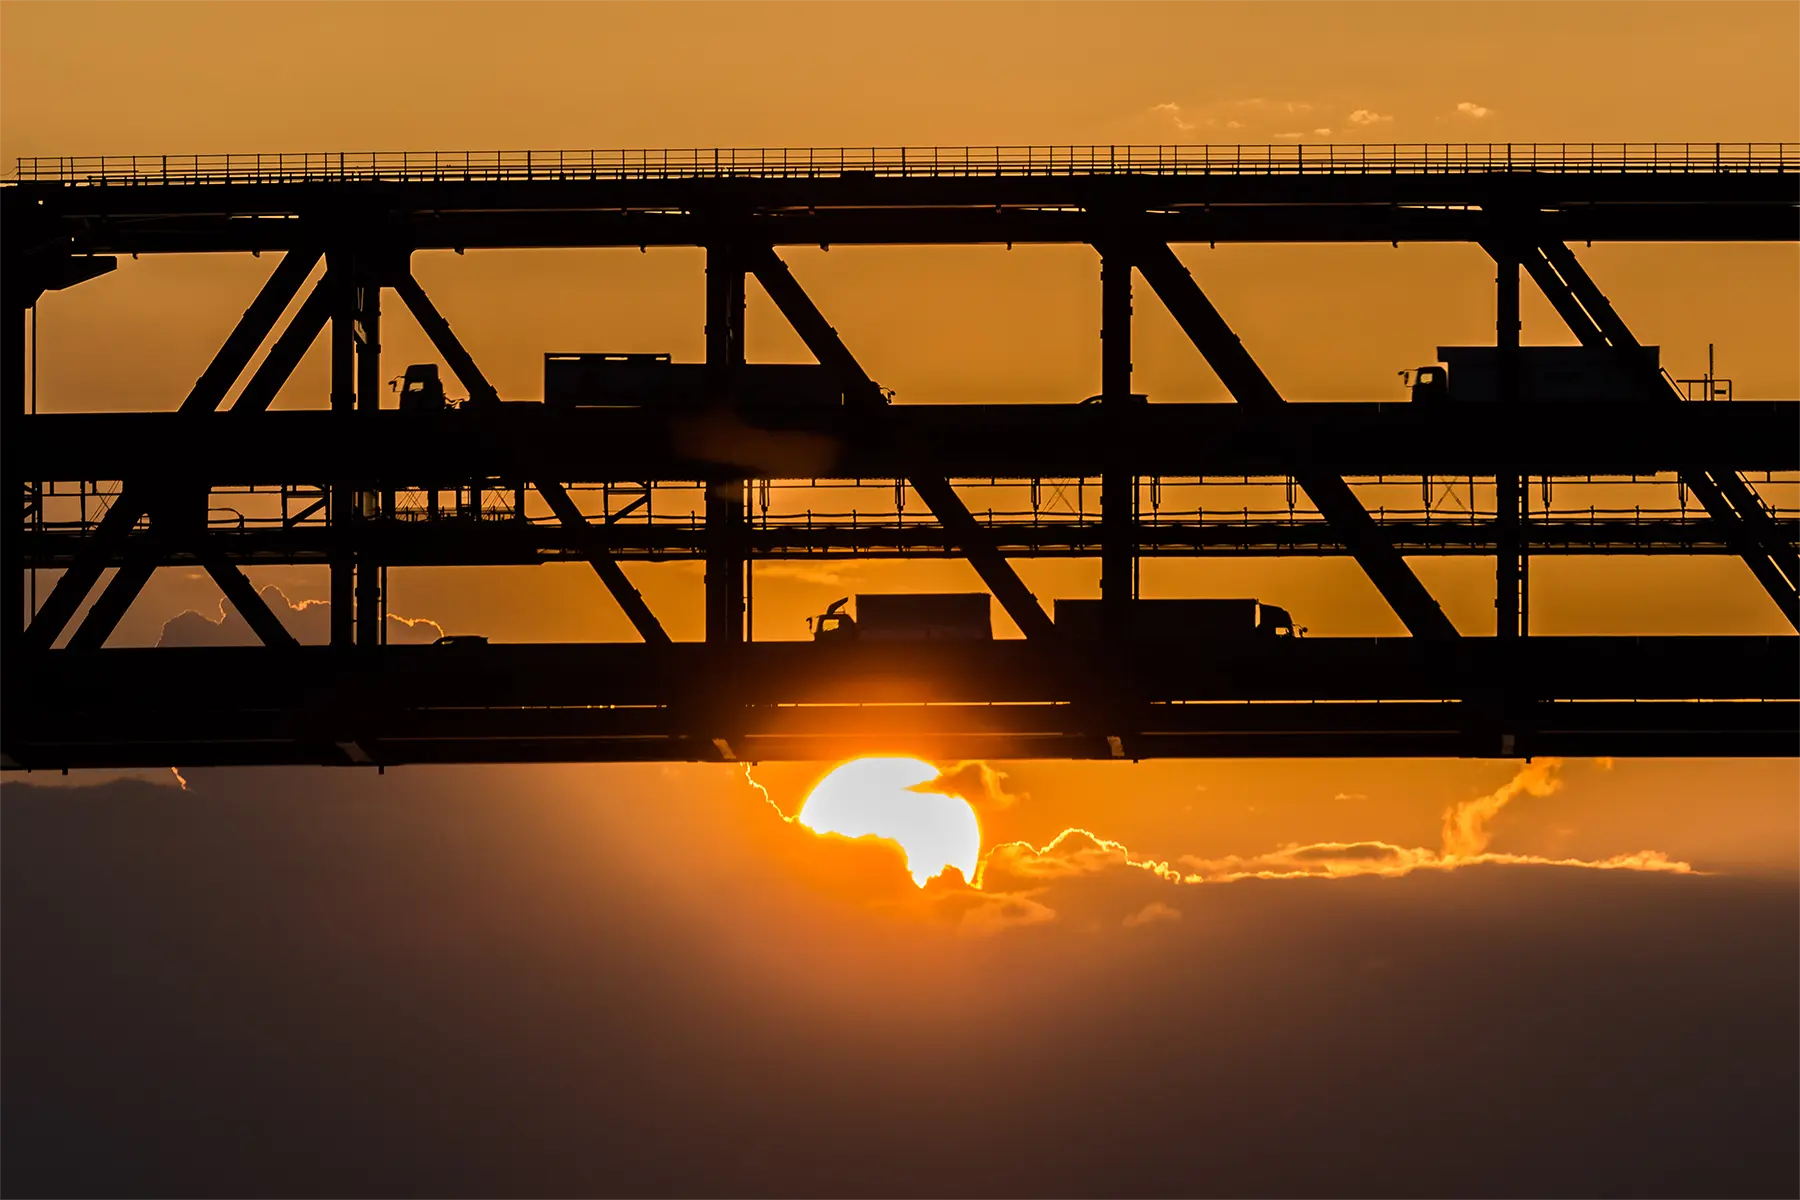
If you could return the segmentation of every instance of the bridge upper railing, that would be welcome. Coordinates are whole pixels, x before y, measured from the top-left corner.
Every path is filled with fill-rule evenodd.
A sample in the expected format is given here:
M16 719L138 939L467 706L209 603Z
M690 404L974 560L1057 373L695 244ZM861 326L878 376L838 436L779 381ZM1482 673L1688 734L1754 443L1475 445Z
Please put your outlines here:
M1392 175L1496 173L1611 174L1743 174L1800 173L1800 144L1773 142L1728 143L1322 144L645 149L565 151L459 151L51 157L19 158L11 182L187 184L238 182L441 181L878 177L889 178L1037 177L1121 175Z

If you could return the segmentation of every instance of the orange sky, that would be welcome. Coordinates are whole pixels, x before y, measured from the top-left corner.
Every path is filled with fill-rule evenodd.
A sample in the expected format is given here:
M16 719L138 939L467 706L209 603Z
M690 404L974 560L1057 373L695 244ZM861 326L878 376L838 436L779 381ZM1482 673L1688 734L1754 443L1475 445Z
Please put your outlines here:
M0 155L541 147L1267 141L1295 133L1310 141L1800 140L1800 10L1791 5L1130 5L1088 6L66 5L0 4ZM1099 389L1098 269L1088 248L792 250L794 270L873 375L905 401L1075 400ZM1444 805L1490 790L1512 772L1507 763L1020 764L1014 779L1034 799L1006 818L1031 838L1084 822L1156 855L1254 853L1284 841L1374 837L1428 845ZM1476 247L1187 247L1182 254L1276 383L1293 399L1397 398L1396 370L1430 358L1430 347L1491 337L1491 265ZM505 395L537 396L544 350L701 351L701 254L672 250L421 255L417 274ZM41 304L39 403L46 410L172 408L269 270L267 259L146 258ZM1610 854L1652 847L1697 860L1792 864L1799 859L1793 764L1733 762L1572 767L1569 787L1506 825L1520 848ZM1623 315L1678 375L1699 374L1709 340L1744 398L1799 395L1800 256L1792 245L1577 248ZM1734 559L1534 561L1533 630L1545 633L1787 632L1785 623ZM392 610L503 641L626 638L630 629L586 566L393 572ZM1315 634L1393 634L1400 626L1350 560L1214 561L1146 565L1146 594L1255 594L1290 607ZM758 570L757 637L804 637L802 618L847 592L976 587L963 564L861 564ZM1139 288L1134 385L1156 400L1222 399L1223 391L1159 305ZM1466 633L1491 628L1491 563L1440 559L1413 563ZM114 640L148 644L173 613L218 604L204 574L161 571ZM700 567L677 563L629 570L675 637L699 636ZM753 286L747 336L752 359L804 359L804 350ZM1097 594L1096 563L1021 563L1039 597ZM433 355L394 305L383 335L387 373ZM323 404L326 366L322 341L281 396L284 407ZM325 595L318 572L269 568L251 574L297 598ZM1531 288L1526 288L1525 341L1571 340ZM810 767L769 768L791 812Z
M1536 760L999 763L978 799L989 887L916 886L889 845L815 835L787 820L830 764L570 766L168 771L121 779L8 775L0 788L1 1192L23 1195L864 1195L1795 1195L1800 806L1794 761ZM0 1L0 155L424 149L1219 141L1800 141L1800 4L309 4L34 4ZM1099 390L1098 265L1086 247L784 251L858 358L902 402L1074 401ZM1476 247L1182 247L1182 257L1290 399L1397 399L1397 373L1443 345L1491 338L1492 266ZM506 396L537 397L544 351L702 351L699 251L421 254L416 274ZM173 408L267 275L270 259L144 258L40 305L43 411ZM1794 246L1577 246L1601 288L1677 376L1699 374L1710 341L1742 398L1800 397L1800 255ZM1536 560L1532 626L1539 633L1791 633L1736 560ZM586 566L392 572L392 611L498 640L629 639L631 629ZM1348 559L1147 564L1148 595L1260 595L1322 635L1397 634L1401 626ZM756 636L805 637L803 617L854 591L975 588L964 564L771 564L757 572ZM1198 355L1140 286L1135 387L1160 401L1225 399ZM221 597L204 573L165 569L144 589L114 644L213 634ZM1490 562L1413 560L1465 633L1492 632ZM626 568L676 638L700 636L699 564ZM1097 594L1096 563L1021 563L1040 599ZM752 284L749 357L801 360L802 348ZM390 300L384 368L432 359L425 340ZM284 408L325 403L323 345L280 396ZM318 571L262 568L250 575L299 601L327 594ZM1564 869L1648 851L1696 871ZM1570 340L1527 286L1525 341ZM1213 882L1265 870L1365 871L1393 877ZM286 618L317 637L318 607Z

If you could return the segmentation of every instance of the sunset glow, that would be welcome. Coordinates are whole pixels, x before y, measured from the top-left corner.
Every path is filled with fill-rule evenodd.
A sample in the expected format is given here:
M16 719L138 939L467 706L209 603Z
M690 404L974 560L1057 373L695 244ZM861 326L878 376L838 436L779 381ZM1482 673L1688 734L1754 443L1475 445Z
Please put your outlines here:
M904 850L914 882L922 888L929 879L953 865L968 879L974 879L982 837L972 807L960 797L911 789L937 778L940 772L929 764L914 758L864 758L844 763L825 776L812 790L796 819L818 834L832 833L851 838L873 836L892 840Z

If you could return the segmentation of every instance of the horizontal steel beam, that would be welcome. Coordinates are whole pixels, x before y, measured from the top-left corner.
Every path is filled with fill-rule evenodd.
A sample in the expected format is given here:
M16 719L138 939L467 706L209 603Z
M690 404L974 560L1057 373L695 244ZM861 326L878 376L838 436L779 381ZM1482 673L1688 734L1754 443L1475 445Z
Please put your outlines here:
M208 535L208 546L231 561L252 566L325 564L337 545L366 551L393 567L522 565L588 561L593 550L587 534L556 523L507 519L471 521L449 514L436 521L367 521L334 533L322 522L283 529L215 527ZM1348 553L1326 522L1314 516L1236 518L1222 511L1202 523L1181 519L1134 523L1126 531L1140 557L1340 556ZM859 519L816 517L810 525L794 522L754 526L745 533L746 545L755 561L832 560L860 558L961 558L954 537L934 522L909 520L901 526L866 514ZM1533 555L1730 555L1737 551L1714 520L1696 510L1687 519L1624 516L1529 521L1520 533ZM980 522L1006 557L1084 558L1100 556L1103 538L1098 512L1083 520L1047 516L1036 524L1024 519ZM1498 534L1493 519L1467 520L1451 515L1431 523L1376 513L1376 522L1399 551L1409 556L1493 556ZM703 528L683 523L612 522L605 530L610 555L622 561L663 561L702 558L706 542ZM88 538L75 529L26 531L20 543L26 567L61 569L75 561ZM157 560L168 566L199 562L198 552L176 548ZM117 566L137 553L129 543L98 561ZM1795 521L1784 525L1800 536Z
M1032 245L1105 243L1114 233L1113 224L1083 211L988 207L969 210L774 211L761 213L724 225L680 211L466 212L370 216L371 236L395 251L444 251L473 249L698 247L730 234L777 247L831 245ZM1411 208L1374 204L1329 206L1223 207L1164 210L1142 215L1133 228L1170 244L1368 243L1461 243L1486 241L1498 232L1492 217L1478 210ZM1791 205L1588 205L1543 215L1542 227L1569 242L1788 242L1796 240L1796 218ZM206 214L190 216L72 216L65 237L92 254L243 253L301 247L318 237L313 221L299 216L236 217Z
M1800 639L1789 638L1533 638L1517 645L1470 637L1446 647L1408 639L1311 639L1230 643L1066 644L1054 651L1021 641L955 646L763 643L732 647L732 746L741 759L814 758L887 750L1000 757L1086 757L1097 753L1074 701L1090 701L1098 664L1135 693L1130 743L1137 757L1230 755L1793 754L1800 751ZM8 763L28 767L345 761L338 746L353 742L370 763L678 759L694 756L688 713L723 677L714 646L587 645L391 648L349 656L324 648L49 652L10 663L2 750ZM1501 680L1526 680L1525 695L1498 701Z
M709 436L705 416L672 417L637 409L554 409L529 402L439 414L359 413L353 438L330 411L292 411L195 417L156 413L50 414L17 418L1 451L8 480L169 479L218 486L312 482L329 477L448 487L477 475L539 474L569 483L703 479L724 465L759 479L896 479L928 471L958 479L1098 477L1116 460L1135 475L1285 476L1296 468L1294 446L1303 446L1312 462L1345 475L1489 476L1503 468L1556 477L1670 472L1698 456L1739 471L1800 471L1800 404L1789 402L1683 403L1649 407L1625 403L1517 404L1502 423L1483 405L1415 405L1403 403L1291 403L1272 413L1252 414L1227 404L1152 404L1109 417L1098 404L965 405L898 404L870 412L839 410L741 412L733 437Z

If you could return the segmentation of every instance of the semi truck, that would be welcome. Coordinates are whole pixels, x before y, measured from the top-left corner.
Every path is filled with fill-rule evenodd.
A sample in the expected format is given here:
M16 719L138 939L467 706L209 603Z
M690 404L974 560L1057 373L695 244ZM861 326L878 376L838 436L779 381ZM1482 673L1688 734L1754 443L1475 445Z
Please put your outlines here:
M1551 403L1630 402L1640 399L1642 376L1635 375L1616 348L1569 346L1522 346L1519 352L1520 400ZM1492 403L1499 400L1499 349L1493 346L1437 346L1438 363L1400 372L1415 403ZM1643 346L1639 351L1652 374L1660 370L1659 346Z
M988 593L904 593L900 594L858 594L855 598L856 612L853 618L847 610L849 596L835 601L821 614L808 620L815 642L864 641L895 641L968 642L992 640L991 597Z
M1134 639L1172 641L1216 641L1258 638L1294 638L1303 634L1286 609L1252 599L1133 599L1125 607L1127 618L1126 635ZM1108 634L1103 601L1091 599L1056 599L1054 606L1054 623L1065 636L1081 639L1101 638Z

